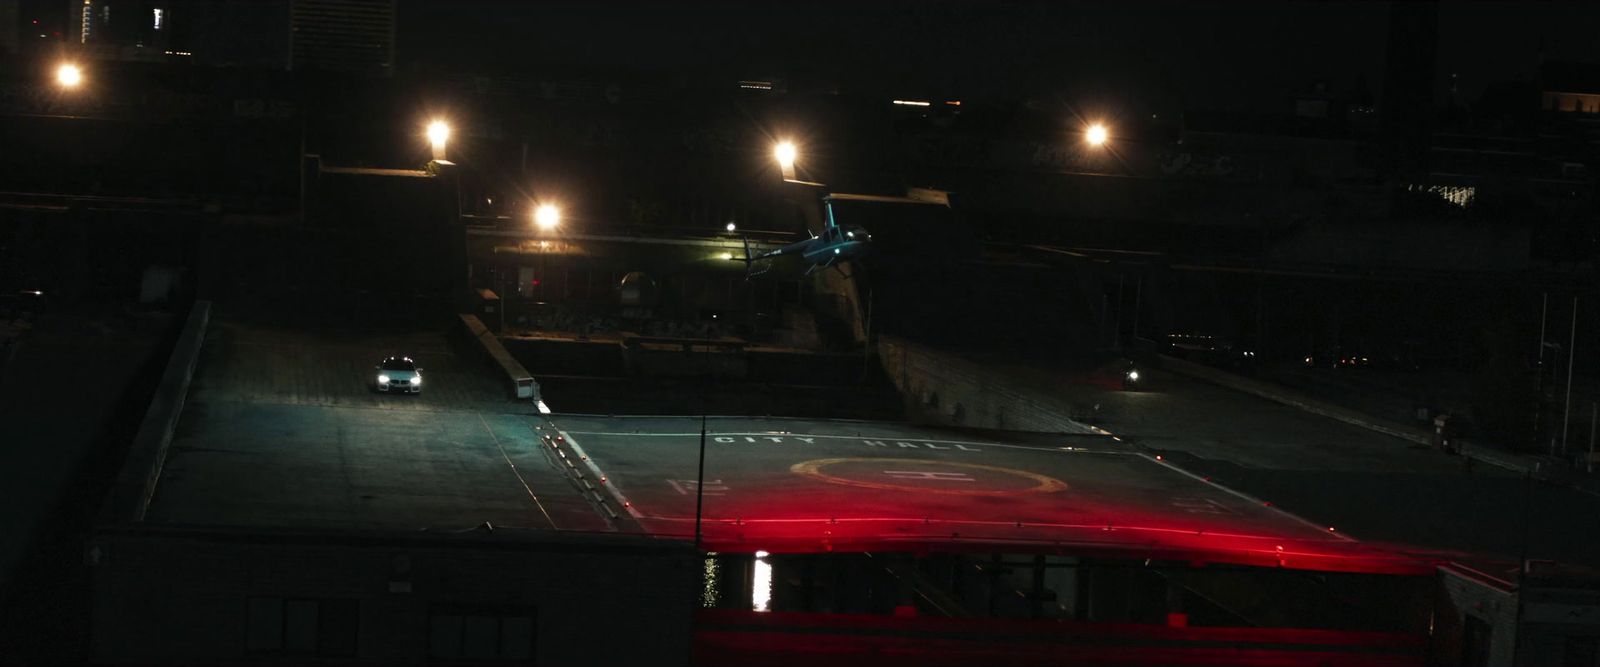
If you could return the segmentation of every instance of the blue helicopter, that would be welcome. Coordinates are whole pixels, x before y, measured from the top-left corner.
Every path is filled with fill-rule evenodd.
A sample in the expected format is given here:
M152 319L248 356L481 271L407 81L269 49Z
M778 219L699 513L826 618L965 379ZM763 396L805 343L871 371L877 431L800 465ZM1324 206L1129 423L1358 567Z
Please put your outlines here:
M837 195L831 195L823 198L825 214L825 226L822 234L756 255L751 254L747 238L745 244L747 269L762 261L775 259L782 256L798 255L809 265L804 275L808 276L820 269L834 268L843 273L839 263L858 260L869 252L872 237L864 228L854 225L841 226L836 223L833 211L833 201ZM749 275L759 275L769 270L765 268L760 271L749 272Z

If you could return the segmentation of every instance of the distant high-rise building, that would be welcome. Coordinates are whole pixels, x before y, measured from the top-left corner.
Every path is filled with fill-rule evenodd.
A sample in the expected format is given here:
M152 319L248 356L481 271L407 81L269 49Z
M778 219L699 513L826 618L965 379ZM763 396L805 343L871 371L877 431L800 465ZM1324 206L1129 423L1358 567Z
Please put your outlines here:
M395 0L292 0L291 13L292 69L316 69L389 75L393 69L396 16Z
M188 33L193 33L191 6L204 6L194 0L67 0L67 39L80 53L96 59L134 61L164 61L194 56Z

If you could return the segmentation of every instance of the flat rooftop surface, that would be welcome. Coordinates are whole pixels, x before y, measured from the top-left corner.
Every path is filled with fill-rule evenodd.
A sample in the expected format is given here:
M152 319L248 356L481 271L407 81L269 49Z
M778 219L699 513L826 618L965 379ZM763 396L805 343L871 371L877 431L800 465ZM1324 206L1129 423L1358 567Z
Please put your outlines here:
M889 423L756 418L710 418L707 423L701 532L710 550L786 552L985 548L998 544L1084 553L1343 571L1414 572L1426 566L1419 561L1369 547L1100 436L983 435ZM605 485L646 531L653 534L692 537L695 529L700 418L557 416L549 418L561 436L605 478Z
M495 373L439 333L307 333L223 323L213 326L146 520L155 524L455 531L481 526L588 532L635 532L689 540L695 535L701 421L698 417L540 416L531 405L510 400ZM1004 549L1326 570L1405 573L1421 571L1427 563L1363 544L1154 458L1110 437L957 431L887 422L730 417L708 419L701 527L706 549L781 552ZM410 354L425 370L425 390L417 396L375 395L369 385L373 364L387 354ZM582 462L575 468L627 515L612 521L585 493L545 438L556 438Z
M291 527L345 527L459 530L481 525L606 532L614 527L546 457L533 430L533 405L507 399L508 389L482 362L454 348L440 332L310 334L217 322L208 333L194 382L146 518L151 523ZM389 354L408 354L424 369L425 387L419 395L385 395L372 392L373 365Z

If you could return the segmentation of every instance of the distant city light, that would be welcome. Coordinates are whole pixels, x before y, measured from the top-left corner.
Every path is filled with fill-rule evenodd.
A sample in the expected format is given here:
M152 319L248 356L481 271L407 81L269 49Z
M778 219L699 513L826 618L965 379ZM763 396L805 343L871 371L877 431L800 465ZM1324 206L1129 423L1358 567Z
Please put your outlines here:
M153 29L158 31L163 29L164 10L160 8L153 8Z
M772 82L767 81L747 80L740 80L739 87L743 89L762 90L772 90L773 86Z
M1085 133L1085 139L1090 145L1097 146L1103 145L1109 139L1109 132L1105 126L1097 123L1089 127Z
M534 212L534 221L538 228L542 230L552 230L560 224L561 216L559 208L551 204L542 204L537 207Z
M930 106L930 102L925 101L907 100L892 100L893 104L898 105L911 106L926 107Z
M1446 201L1458 207L1465 208L1472 204L1476 196L1476 188L1471 186L1430 185L1417 184L1409 184L1406 190L1426 192L1437 195Z
M67 88L76 88L82 81L82 73L79 67L73 64L62 64L57 70L56 77L59 84Z

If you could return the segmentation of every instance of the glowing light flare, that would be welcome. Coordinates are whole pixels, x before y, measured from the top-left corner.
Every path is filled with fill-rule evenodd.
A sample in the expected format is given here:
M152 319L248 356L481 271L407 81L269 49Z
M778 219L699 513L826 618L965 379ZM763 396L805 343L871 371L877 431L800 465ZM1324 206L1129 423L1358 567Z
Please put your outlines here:
M1092 146L1100 146L1106 143L1109 138L1109 130L1102 124L1097 123L1090 126L1085 132L1085 141Z
M926 107L930 106L930 102L926 101L908 100L892 100L893 104L897 105L908 106Z
M552 204L543 204L536 207L533 216L534 222L539 229L548 231L560 225L561 218L561 213L558 207Z
M828 474L917 487L893 492L820 482L833 491L797 493L798 489L750 488L749 493L719 498L702 519L703 548L745 554L740 563L744 578L754 574L750 556L757 548L775 553L815 553L883 550L890 544L946 545L997 542L1043 545L1083 541L1145 557L1162 552L1181 553L1205 562L1310 570L1409 573L1424 564L1342 540L1342 531L1329 533L1327 523L1311 526L1263 513L1260 502L1242 502L1199 487L1182 495L1210 498L1238 514L1190 513L1166 503L1167 498L1129 495L1119 500L1064 491L1064 495L1045 493L1019 494L990 502L947 505L950 494L929 494L929 487L963 488L981 484L988 490L1017 489L1032 485L1026 480L995 479L981 471L947 466L904 468L906 457L895 456L892 467L863 464L849 468L823 468ZM665 516L645 503L640 506L661 535L690 536L695 532L693 511ZM904 475L886 475L885 470L968 473L975 481L910 480ZM1091 452L1081 465L1091 465L1102 457ZM777 612L775 589L769 611ZM902 449L893 441L887 441L887 449ZM1170 464L1149 462L1150 470ZM1067 466L1080 466L1075 457ZM1284 546L1281 558L1275 547ZM1055 467L1038 469L1047 474Z
M736 223L732 222L728 222L725 226L726 231L730 233L734 232L738 229Z
M75 64L67 63L59 66L56 72L56 78L58 83L65 88L75 88L81 84L83 78L81 69Z
M427 127L426 133L429 140L435 147L440 147L444 145L449 138L451 131L450 126L445 122L441 120L433 120Z
M795 163L797 158L797 147L792 141L782 141L776 144L774 154L777 161L785 170L791 169Z
M755 551L754 569L751 593L752 610L758 612L769 612L772 589L772 567L766 559L770 554L765 551Z

